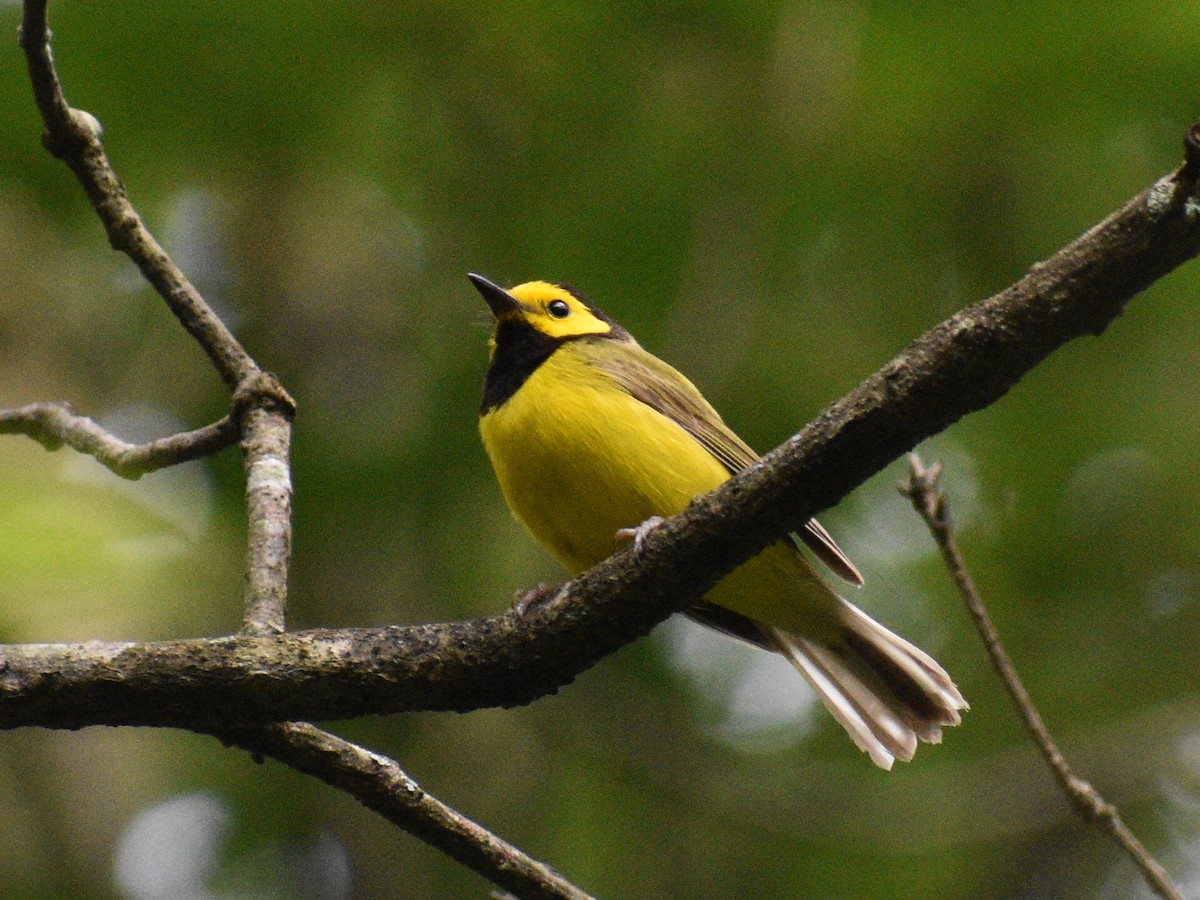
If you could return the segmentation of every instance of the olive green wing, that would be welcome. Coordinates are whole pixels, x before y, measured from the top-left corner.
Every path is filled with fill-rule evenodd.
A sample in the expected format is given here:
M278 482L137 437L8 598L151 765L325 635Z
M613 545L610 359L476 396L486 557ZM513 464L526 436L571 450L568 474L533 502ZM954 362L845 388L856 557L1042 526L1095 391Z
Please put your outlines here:
M689 380L671 366L646 351L633 340L614 340L601 338L592 342L588 348L591 363L608 374L635 398L680 425L734 475L758 460L758 455L724 423L720 416ZM864 583L861 574L824 528L814 519L809 519L798 536L821 561L840 577L856 586Z

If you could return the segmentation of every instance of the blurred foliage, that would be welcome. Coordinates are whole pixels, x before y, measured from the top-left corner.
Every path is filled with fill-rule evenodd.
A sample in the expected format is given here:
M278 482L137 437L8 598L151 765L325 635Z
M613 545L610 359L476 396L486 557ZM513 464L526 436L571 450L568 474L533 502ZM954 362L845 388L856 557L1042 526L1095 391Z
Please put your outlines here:
M596 4L157 2L52 4L56 54L69 99L104 122L108 149L136 204L263 365L279 373L298 400L293 621L297 627L442 620L502 609L514 591L560 575L504 510L474 431L488 317L463 274L474 269L506 284L540 277L576 284L697 383L751 444L770 448L946 314L1005 285L1174 165L1195 105L1200 11L1179 1L1024 5L755 0ZM527 709L340 722L336 730L391 755L432 791L601 897L1131 897L1143 890L1130 864L1073 816L1025 740L918 523L895 492L896 467L822 517L867 573L862 603L941 659L974 705L963 726L892 773L876 772L789 672L763 669L763 657L670 625ZM1105 334L1059 352L995 407L961 422L924 451L943 460L967 555L1028 685L1067 753L1193 891L1200 882L1200 701L1196 682L1200 533L1196 498L1200 268L1193 264L1157 285ZM219 896L342 896L344 865L355 897L484 897L484 882L322 785L194 735L96 729L76 734L22 732L0 735L0 895L153 897L134 874L147 821L191 830L197 877ZM65 398L134 439L217 418L229 398L206 361L124 259L112 254L70 173L45 154L15 37L19 7L0 6L0 301L0 405ZM88 461L13 438L0 442L0 641L44 641L228 633L240 624L242 498L237 454L126 485Z

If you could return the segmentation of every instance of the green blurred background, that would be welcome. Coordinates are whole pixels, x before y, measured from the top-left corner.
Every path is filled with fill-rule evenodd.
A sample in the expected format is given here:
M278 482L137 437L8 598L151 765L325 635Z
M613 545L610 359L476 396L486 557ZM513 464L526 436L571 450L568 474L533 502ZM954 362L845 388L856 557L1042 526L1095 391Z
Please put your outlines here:
M55 50L70 101L103 121L109 153L142 214L259 361L296 396L294 626L404 624L500 611L515 591L561 575L505 511L475 433L488 316L464 274L476 270L504 284L538 278L574 283L696 382L751 444L775 446L933 323L1007 284L1177 163L1184 131L1196 117L1200 10L1184 2L1017 4L693 0L666 4L136 2L54 3ZM963 726L890 774L874 770L783 664L673 622L528 709L333 722L332 729L389 755L445 800L602 897L1138 897L1145 891L1131 865L1073 816L1019 728L919 523L894 490L895 466L822 517L868 576L856 600L941 659L973 704ZM1192 892L1200 892L1200 694L1197 659L1200 523L1196 500L1200 265L1158 284L1102 337L1068 346L1001 401L922 448L942 461L964 548L1026 682L1067 753ZM16 897L483 897L488 884L328 788L200 736L143 729L0 734L0 895ZM66 398L132 440L204 424L225 412L229 397L205 360L124 258L112 253L69 171L46 155L16 40L19 6L5 0L0 18L0 406ZM0 440L0 641L139 639L231 633L240 621L243 514L238 454L125 483L78 455Z

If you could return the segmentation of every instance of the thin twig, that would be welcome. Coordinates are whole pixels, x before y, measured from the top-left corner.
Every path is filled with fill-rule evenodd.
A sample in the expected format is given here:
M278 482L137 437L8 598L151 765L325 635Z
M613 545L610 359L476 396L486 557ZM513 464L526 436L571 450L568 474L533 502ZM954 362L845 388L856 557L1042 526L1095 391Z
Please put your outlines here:
M142 444L130 444L111 434L90 418L79 414L67 402L42 402L0 411L0 434L23 434L37 441L51 451L65 445L91 456L121 477L135 479L162 468L213 455L238 442L239 428L231 415L203 428L158 439Z
M25 52L34 95L46 128L42 140L47 149L72 169L105 228L112 248L127 253L185 328L203 348L225 382L233 387L259 368L178 267L148 231L141 218L127 198L124 187L110 165L100 138L102 130L98 121L88 113L70 108L54 66L46 15L47 0L26 0L19 41Z
M391 760L306 723L286 723L221 738L259 755L268 756L344 791L385 818L520 898L589 900L589 895L546 866L430 795Z
M1012 699L1027 730L1072 805L1083 818L1107 831L1133 860L1152 889L1159 895L1170 900L1182 900L1182 896L1163 867L1145 848L1120 817L1116 807L1105 800L1093 786L1074 772L1051 737L1038 711L1023 684L974 583L954 539L947 501L936 485L941 467L937 463L927 468L915 453L910 455L910 480L899 486L929 527L957 588L965 601L993 664Z

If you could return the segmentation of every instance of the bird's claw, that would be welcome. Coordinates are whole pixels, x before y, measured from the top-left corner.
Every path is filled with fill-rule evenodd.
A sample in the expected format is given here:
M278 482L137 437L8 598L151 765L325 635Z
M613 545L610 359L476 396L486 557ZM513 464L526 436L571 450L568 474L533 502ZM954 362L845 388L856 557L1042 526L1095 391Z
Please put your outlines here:
M514 607L519 617L526 617L536 607L548 601L557 595L563 586L559 584L552 584L540 583L537 588L527 591L518 591L515 595L516 602Z
M632 540L634 554L640 556L644 549L646 539L652 530L663 524L664 520L661 516L651 516L636 527L624 528L617 531L615 537L617 542L624 540Z

